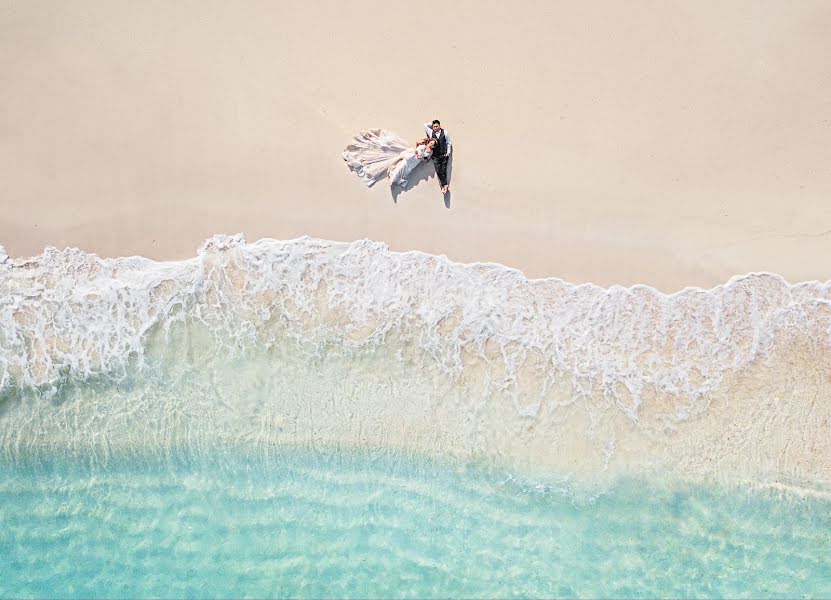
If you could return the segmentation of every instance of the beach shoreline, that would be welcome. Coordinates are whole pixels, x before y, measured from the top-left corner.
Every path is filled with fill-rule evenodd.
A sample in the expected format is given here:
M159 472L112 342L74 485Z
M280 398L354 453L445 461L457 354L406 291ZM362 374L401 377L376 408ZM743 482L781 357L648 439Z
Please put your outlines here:
M500 461L523 472L569 473L591 483L644 474L687 480L827 485L831 478L826 430L831 409L825 384L829 377L829 283L791 285L772 274L737 278L714 290L689 289L669 297L645 286L607 289L553 279L528 282L519 272L491 264L464 265L422 253L394 253L378 242L340 244L309 238L246 244L240 235L207 240L194 260L158 263L142 259L106 260L81 252L50 252L31 262L0 261L0 285L10 296L0 320L0 393L9 394L0 452L12 455L24 449L104 447L128 451L163 450L183 435L199 449L211 441L246 440L256 445L323 443ZM138 430L136 410L151 412L138 420L149 429ZM91 429L66 425L74 421L93 425Z

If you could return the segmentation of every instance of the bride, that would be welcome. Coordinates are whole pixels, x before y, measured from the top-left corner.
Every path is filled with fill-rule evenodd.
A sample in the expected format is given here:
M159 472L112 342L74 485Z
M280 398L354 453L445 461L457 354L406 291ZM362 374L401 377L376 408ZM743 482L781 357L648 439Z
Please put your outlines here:
M385 177L389 178L391 187L398 185L404 188L407 184L407 177L420 162L429 161L436 143L436 139L426 138L422 139L413 147L395 134L383 129L363 130L354 138L342 155L349 168L359 176L369 188Z

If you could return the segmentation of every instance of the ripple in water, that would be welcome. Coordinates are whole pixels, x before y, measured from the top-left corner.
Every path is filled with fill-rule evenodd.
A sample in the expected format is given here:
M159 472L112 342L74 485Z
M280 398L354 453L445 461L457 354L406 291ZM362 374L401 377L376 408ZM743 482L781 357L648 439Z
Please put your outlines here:
M725 491L697 486L663 488L630 479L594 499L575 499L486 470L395 455L291 452L254 456L230 448L211 460L187 458L112 461L95 467L77 460L20 462L1 471L0 596L7 597L428 597L780 597L831 596L831 504L825 499L788 497L756 491Z

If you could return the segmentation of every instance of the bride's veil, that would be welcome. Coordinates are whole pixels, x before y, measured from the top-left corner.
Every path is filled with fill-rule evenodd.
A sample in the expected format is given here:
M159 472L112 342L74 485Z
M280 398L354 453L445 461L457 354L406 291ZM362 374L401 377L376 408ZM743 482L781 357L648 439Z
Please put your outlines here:
M408 143L392 132L382 129L371 129L362 131L354 137L342 154L344 160L352 171L356 173L369 188L373 185L386 177L390 166L395 163L402 151L410 147Z

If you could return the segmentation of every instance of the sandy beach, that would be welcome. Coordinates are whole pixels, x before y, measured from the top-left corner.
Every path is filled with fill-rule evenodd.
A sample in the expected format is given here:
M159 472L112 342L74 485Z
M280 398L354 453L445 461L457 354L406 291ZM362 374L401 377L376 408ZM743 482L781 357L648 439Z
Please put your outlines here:
M139 3L91 1L69 3L5 2L0 9L0 242L13 257L40 254L45 246L75 246L107 256L142 255L157 259L186 259L212 234L243 232L248 240L308 236L345 241L366 238L385 242L394 250L416 249L462 262L493 261L521 269L530 277L552 276L603 285L646 283L669 293L691 285L709 287L750 271L773 271L792 281L827 279L831 234L831 6L826 2L740 2L524 3L250 2L235 5L213 2ZM339 158L346 143L362 128L384 127L415 141L424 121L438 117L453 136L455 152L448 210L433 175L393 202L388 188L365 188Z

